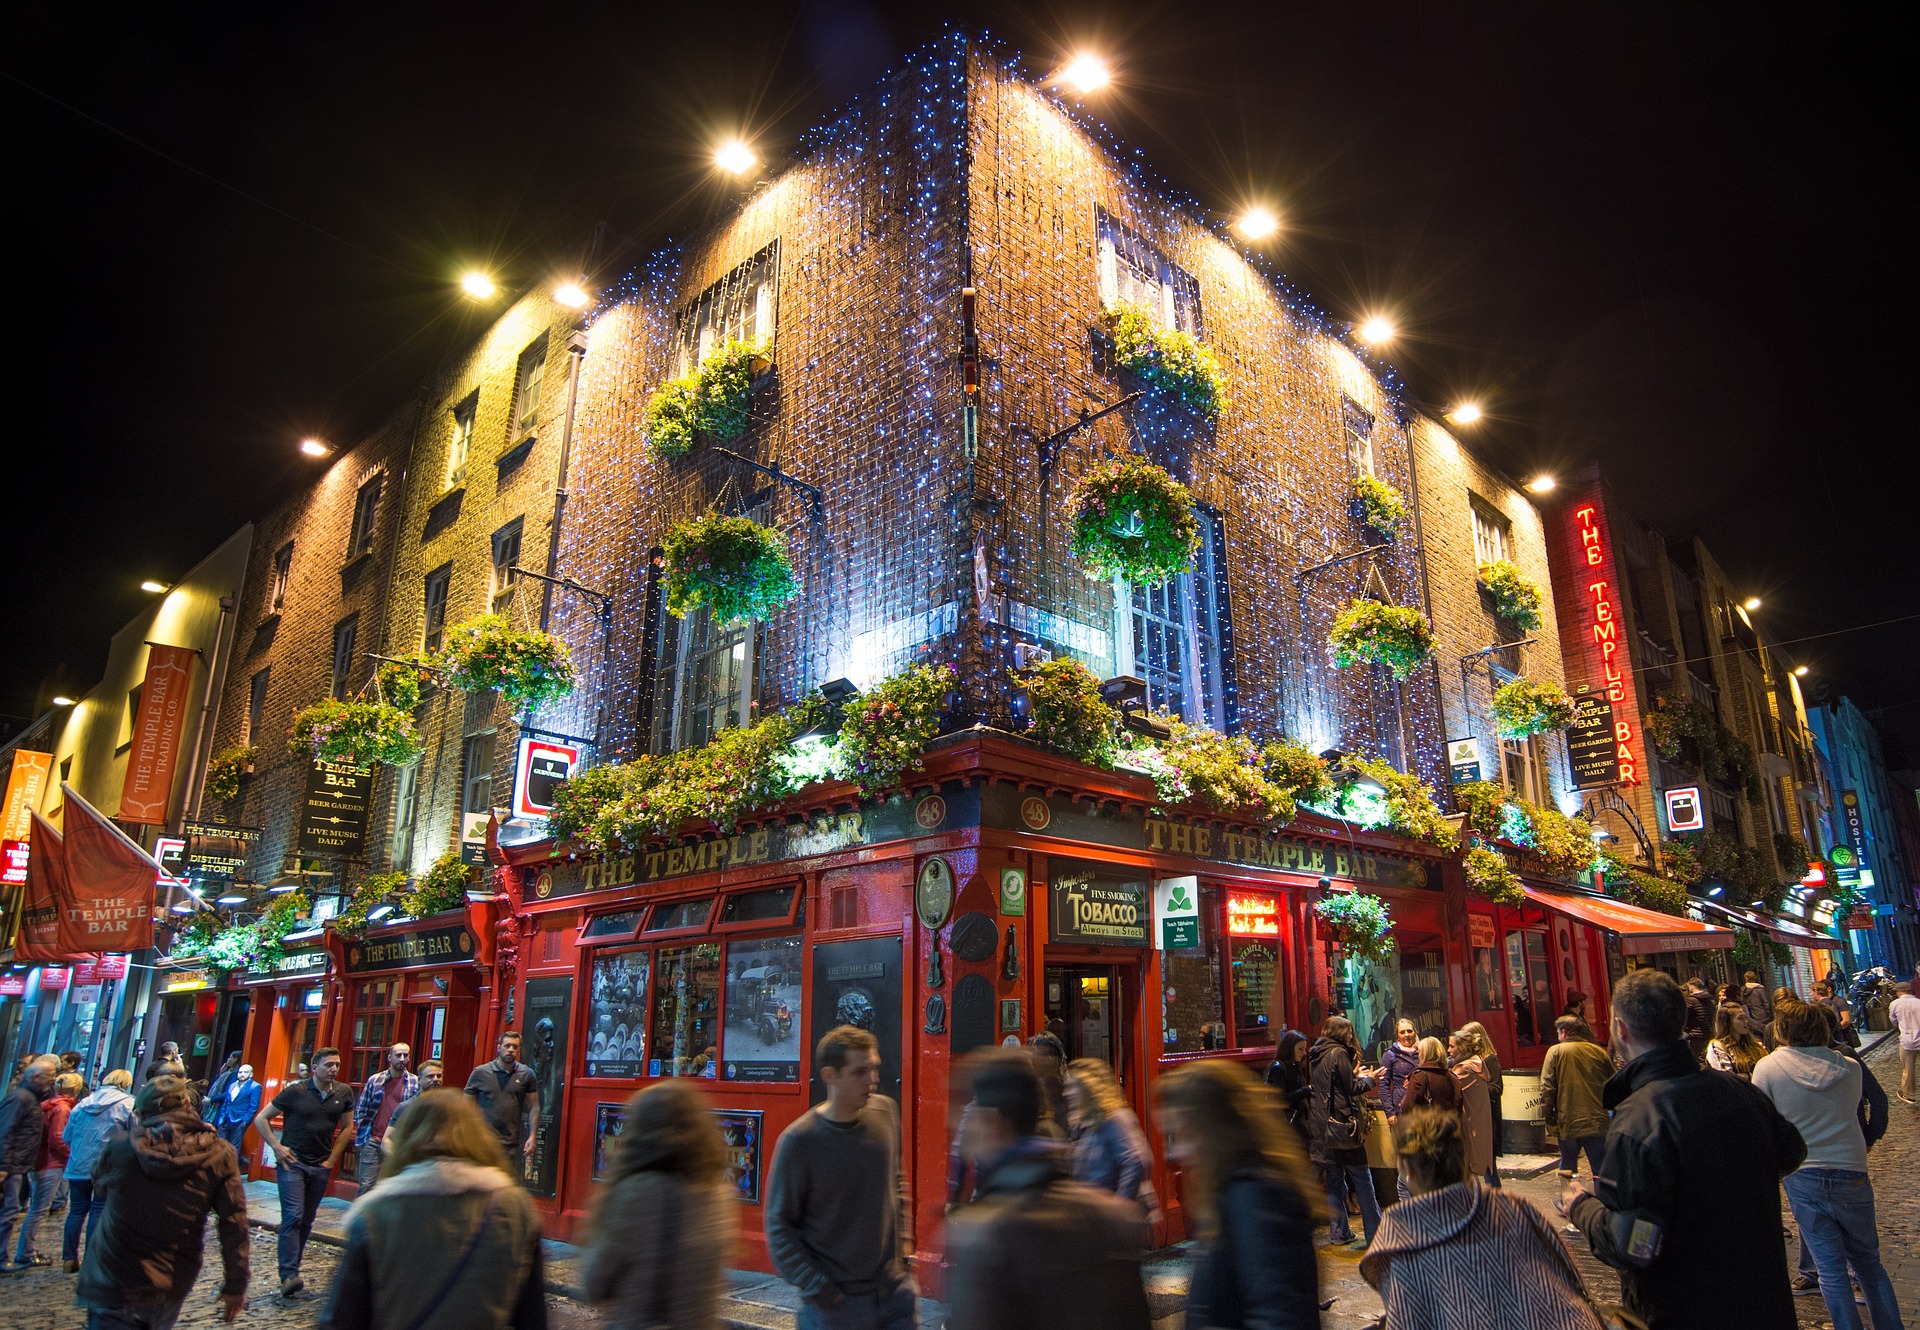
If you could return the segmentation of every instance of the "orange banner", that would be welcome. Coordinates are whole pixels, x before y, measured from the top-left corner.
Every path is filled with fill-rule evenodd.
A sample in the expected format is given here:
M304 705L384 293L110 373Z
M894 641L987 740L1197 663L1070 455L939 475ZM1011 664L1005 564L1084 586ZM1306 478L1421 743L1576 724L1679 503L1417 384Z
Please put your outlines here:
M62 944L62 927L73 901L68 880L62 835L35 812L31 812L31 851L27 867L27 880L23 890L21 919L14 947L14 958L24 961L63 961L75 958L76 952Z
M53 754L33 751L15 751L6 785L3 810L0 814L0 841L24 842L30 839L29 812L38 808L53 762Z
M153 922L158 866L146 852L68 785L63 785L66 812L63 851L67 903L58 928L59 942L73 954L136 951L153 945Z
M137 717L134 724L125 782L118 817L121 822L160 826L167 823L168 804L189 705L191 675L197 652L189 648L152 645Z

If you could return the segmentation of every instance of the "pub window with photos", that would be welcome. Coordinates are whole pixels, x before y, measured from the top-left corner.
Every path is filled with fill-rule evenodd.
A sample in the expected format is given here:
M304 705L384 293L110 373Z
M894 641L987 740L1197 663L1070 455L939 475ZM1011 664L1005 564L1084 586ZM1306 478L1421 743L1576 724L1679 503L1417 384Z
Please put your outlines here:
M519 563L524 518L517 518L494 533L491 540L492 562L490 608L494 614L505 613L511 603L518 576L515 570Z
M1116 673L1144 679L1150 709L1172 713L1189 724L1222 732L1232 728L1227 677L1230 629L1222 527L1218 513L1197 506L1201 540L1193 569L1153 588L1115 579Z
M675 321L671 374L676 377L693 371L708 354L732 340L773 342L778 276L778 242L770 244L707 288Z
M521 354L517 367L514 424L510 442L518 442L533 434L538 424L542 390L546 366L548 342L544 334Z
M714 942L695 942L679 946L661 945L654 954L653 1006L646 1074L656 1076L692 1076L713 1079L718 1077L719 1006L721 983L721 946Z
M1349 397L1342 397L1342 429L1350 467L1356 477L1374 475L1373 433L1375 422L1374 416Z
M1185 332L1197 338L1204 336L1197 280L1169 260L1139 234L1102 209L1096 210L1098 276L1102 305L1109 307L1125 305L1146 311L1163 330Z

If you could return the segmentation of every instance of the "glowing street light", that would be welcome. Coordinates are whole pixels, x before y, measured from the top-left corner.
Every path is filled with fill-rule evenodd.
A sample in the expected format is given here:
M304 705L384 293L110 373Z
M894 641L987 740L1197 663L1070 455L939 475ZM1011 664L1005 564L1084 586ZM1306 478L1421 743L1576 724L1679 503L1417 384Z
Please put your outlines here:
M1456 424L1471 424L1480 420L1483 414L1482 409L1477 403L1469 401L1458 404L1450 413L1448 418Z
M310 437L302 440L299 446L302 453L310 457L325 457L332 451L322 440Z
M1370 345L1380 345L1392 340L1396 334L1396 328L1391 320L1383 316L1376 315L1368 318L1358 327L1357 334L1362 341Z
M463 292L471 298L484 300L492 297L497 289L493 281L486 273L476 270L470 270L460 277L460 286Z
M1810 667L1804 664L1794 667L1792 673L1797 677L1804 677L1808 675Z
M1242 234L1249 239L1259 241L1270 237L1278 231L1280 223L1276 214L1269 209L1256 205L1246 209L1239 220L1238 227Z
M52 700L52 705L58 707L73 706L77 704L75 699L62 695L56 695Z
M144 592L151 594L158 594L166 592L170 589L168 585L152 579L145 579L140 584L140 589Z
M1527 483L1527 487L1531 492L1543 494L1550 492L1556 488L1557 482L1553 476L1548 474L1540 474Z
M1759 609L1762 604L1761 598L1757 596L1749 596L1743 603L1743 607L1750 612Z
M556 287L553 297L557 303L570 308L583 308L590 303L590 296L581 284L571 281L564 281Z
M1060 77L1083 94L1091 93L1111 84L1111 71L1106 62L1098 56L1090 53L1083 53L1074 57L1063 70Z
M734 138L723 143L715 150L714 161L717 167L731 174L739 175L751 170L759 161L758 157L744 141Z

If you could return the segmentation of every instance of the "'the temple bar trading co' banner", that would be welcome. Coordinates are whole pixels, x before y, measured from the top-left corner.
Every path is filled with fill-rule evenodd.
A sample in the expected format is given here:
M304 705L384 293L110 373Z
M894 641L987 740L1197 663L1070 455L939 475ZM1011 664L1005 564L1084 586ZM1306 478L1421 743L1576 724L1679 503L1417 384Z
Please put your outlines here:
M134 726L118 818L127 823L164 826L186 718L190 709L190 683L197 652L190 648L152 645Z

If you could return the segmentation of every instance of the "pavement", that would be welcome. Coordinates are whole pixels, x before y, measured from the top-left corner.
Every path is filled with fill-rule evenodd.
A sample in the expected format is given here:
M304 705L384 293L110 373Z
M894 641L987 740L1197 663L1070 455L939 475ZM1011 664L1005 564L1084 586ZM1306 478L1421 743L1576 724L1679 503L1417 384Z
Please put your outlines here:
M1920 1148L1920 1110L1892 1096L1898 1084L1897 1042L1884 1038L1866 1051L1866 1062L1890 1093L1892 1116L1889 1132L1870 1157L1882 1254L1908 1322L1920 1327ZM246 1308L236 1325L274 1330L306 1330L316 1324L338 1263L347 1203L330 1199L323 1204L302 1270L310 1292L282 1300L273 1281L279 1203L272 1183L256 1182L248 1187L253 1277ZM0 1325L9 1330L84 1330L86 1313L72 1304L73 1278L50 1267L0 1283ZM728 1330L794 1330L797 1300L792 1289L772 1275L733 1270L721 1311ZM1335 1246L1320 1248L1321 1297L1335 1300L1322 1319L1323 1330L1363 1330L1382 1314L1379 1299L1358 1273L1359 1255ZM598 1318L581 1301L577 1279L582 1250L568 1243L546 1242L550 1321L555 1330L591 1330ZM1183 1330L1189 1256L1183 1247L1156 1253L1145 1269L1155 1330ZM1556 1156L1502 1156L1501 1173L1509 1191L1535 1204L1557 1227L1564 1227L1551 1208L1559 1193ZM218 1247L209 1239L208 1265L178 1324L185 1330L213 1330L222 1325L215 1295L219 1280ZM1619 1301L1619 1276L1593 1258L1578 1234L1564 1235L1592 1296L1601 1302ZM1821 1330L1829 1326L1823 1301L1816 1295L1796 1298L1799 1330ZM929 1298L921 1302L925 1330L944 1330L945 1307ZM1783 1197L1782 1212L1790 1263L1797 1237Z

